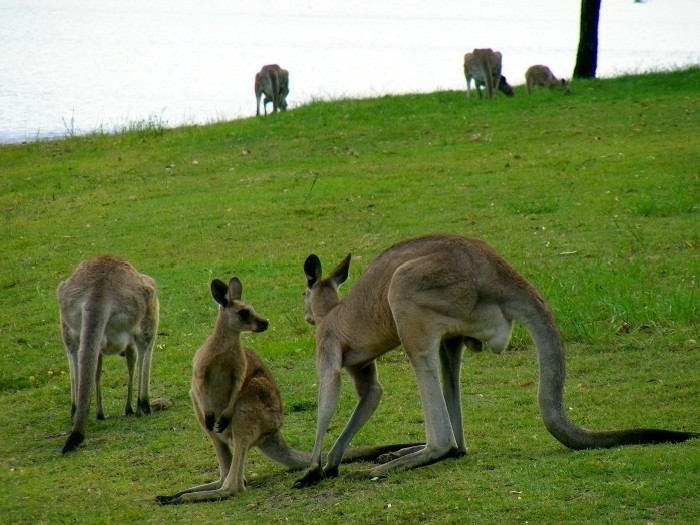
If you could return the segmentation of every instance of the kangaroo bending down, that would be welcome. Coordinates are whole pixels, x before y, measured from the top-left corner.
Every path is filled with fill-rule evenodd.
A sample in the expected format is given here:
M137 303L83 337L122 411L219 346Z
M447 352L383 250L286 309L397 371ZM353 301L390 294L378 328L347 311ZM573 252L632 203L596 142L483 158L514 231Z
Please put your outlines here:
M234 276L228 286L218 279L211 282L211 293L219 308L214 332L197 351L193 359L193 373L190 393L195 414L214 446L219 465L220 477L218 481L196 486L170 496L157 496L157 501L162 504L174 504L225 499L245 490L244 467L248 451L255 446L271 459L290 469L300 469L308 466L311 458L309 454L291 448L282 435L283 408L279 389L272 375L258 356L241 345L240 336L241 332L264 332L268 326L268 321L262 317L250 306L241 301L242 283ZM382 454L402 449L408 445L393 445L384 447L363 448L349 451L347 460L375 459Z
M265 65L255 76L256 116L260 116L260 100L264 94L263 107L265 115L267 115L267 104L272 102L273 106L273 113L279 111L283 111L287 109L287 105L286 98L289 92L289 75L288 71L275 64Z
M71 380L71 416L73 420L73 428L63 448L63 453L74 450L84 439L89 412L91 393L94 384L96 392L97 420L104 419L100 381L103 355L125 355L128 372L128 382L125 415L135 414L132 408L132 387L135 362L138 356L139 375L136 410L136 415L150 414L149 390L151 358L159 319L159 303L154 279L139 273L126 261L117 257L106 255L81 262L71 277L59 284L57 291L61 321L61 331L67 354Z
M464 59L464 72L467 84L467 96L471 99L471 92L470 83L473 78L475 86L480 99L482 97L481 88L485 85L488 99L492 99L495 94L494 90L498 88L508 96L513 96L512 88L501 74L502 66L502 54L489 48L484 49L475 49L470 53L465 54Z
M336 475L344 451L356 433L375 411L383 391L377 379L376 358L402 344L414 368L423 410L427 440L425 446L408 448L391 455L394 459L371 469L367 474L370 478L383 476L395 470L417 467L466 453L460 397L460 367L465 346L478 351L484 342L497 354L508 346L514 321L521 322L533 338L539 357L539 407L546 427L555 438L571 449L604 448L622 445L686 441L700 434L653 429L640 429L594 432L579 427L569 420L563 404L565 365L563 341L550 307L534 288L488 245L480 240L444 235L436 235L407 240L388 249L371 264L344 299L340 299L338 288L348 277L350 254L324 279L319 257L311 254L303 264L308 284L305 294L306 320L316 325L317 367L319 392L317 428L310 466L295 487L311 486L325 476ZM340 396L342 367L346 369L354 382L359 401L346 426L330 451L325 468L321 467L323 440Z
M535 86L539 86L548 89L568 90L568 82L564 79L558 79L547 66L541 65L533 65L525 72L526 84L528 94L532 94Z

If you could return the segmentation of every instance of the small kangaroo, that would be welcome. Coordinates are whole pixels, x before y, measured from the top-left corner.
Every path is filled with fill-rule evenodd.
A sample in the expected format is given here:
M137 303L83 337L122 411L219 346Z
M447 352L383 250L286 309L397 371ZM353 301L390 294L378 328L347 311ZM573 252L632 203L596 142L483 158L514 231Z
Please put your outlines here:
M73 450L83 441L89 413L91 393L94 384L96 390L97 420L104 419L100 382L103 355L125 355L128 372L128 382L125 415L132 415L132 387L135 362L138 356L139 372L136 415L150 414L149 393L151 358L159 320L159 305L155 281L151 278L138 272L126 261L116 256L104 255L80 263L74 273L66 280L60 283L57 290L61 321L61 331L67 354L71 380L71 416L73 420L73 427L62 450L64 454Z
M547 89L568 91L569 83L564 79L558 79L547 66L541 65L533 65L525 72L526 84L528 94L532 94L535 86L543 87Z
M264 332L268 327L268 321L262 317L249 305L241 301L243 287L240 280L234 277L228 285L217 279L211 282L211 293L219 309L213 333L197 351L193 359L193 369L190 393L195 414L214 446L219 465L220 479L214 482L196 486L170 496L157 496L156 500L161 504L175 504L225 499L245 490L244 467L248 451L253 447L257 447L272 460L290 469L300 469L308 466L311 458L309 454L291 448L282 436L283 408L279 389L272 375L258 356L241 345L240 336L241 332ZM406 447L408 445L391 445L384 447L359 448L348 452L348 461L374 458Z
M287 108L286 98L289 92L289 72L276 64L264 65L261 70L255 75L255 82L254 86L256 99L256 116L260 116L260 100L264 94L263 107L265 115L267 115L267 104L272 102L273 106L273 113L279 111L285 111Z
M407 240L388 249L371 264L342 301L337 288L348 278L350 254L324 279L320 259L312 253L303 264L308 286L305 293L306 321L316 325L317 367L319 390L317 427L311 465L294 486L303 487L315 484L325 476L335 476L346 446L374 412L383 393L378 381L376 358L402 344L414 368L423 409L427 442L425 446L411 447L381 459L392 459L364 473L369 478L385 476L392 471L423 466L447 458L466 454L460 395L460 367L465 347L478 351L485 342L495 354L502 352L509 344L514 321L521 322L533 338L539 357L539 407L546 427L553 436L571 449L609 448L622 445L680 442L700 436L696 433L649 429L636 429L593 433L570 422L563 403L565 365L563 341L549 305L527 281L488 245L481 240L445 235L434 235ZM321 467L323 440L340 395L342 367L346 369L354 382L359 401L346 426L330 451L325 468Z
M495 89L499 89L508 96L513 96L513 90L501 73L502 67L502 54L489 48L484 49L475 49L470 53L465 54L464 59L464 72L467 84L467 97L471 99L471 92L470 83L473 78L475 86L480 99L482 97L481 88L485 85L488 99L492 99L495 94Z

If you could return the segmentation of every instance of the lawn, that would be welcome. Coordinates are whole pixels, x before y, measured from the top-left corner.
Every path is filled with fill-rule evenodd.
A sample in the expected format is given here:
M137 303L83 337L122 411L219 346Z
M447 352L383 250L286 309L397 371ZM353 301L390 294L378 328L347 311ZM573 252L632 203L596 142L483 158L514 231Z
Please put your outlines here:
M539 92L529 97L519 85L513 99L467 100L464 91L316 102L280 114L178 129L135 123L128 131L0 147L0 288L0 396L5 409L0 437L0 523L192 523L224 520L239 523L418 523L539 524L592 523L687 524L696 520L700 506L700 442L576 452L563 448L543 427L536 403L536 352L529 335L519 326L504 354L466 353L462 370L462 396L469 455L371 482L347 477L362 465L342 466L340 476L303 491L291 488L297 477L254 451L247 461L248 491L227 501L172 507L158 507L154 498L218 477L214 451L192 414L188 393L193 353L212 331L217 309L208 290L211 279L241 278L245 299L271 322L267 333L244 335L244 342L266 361L280 386L285 407L284 435L293 446L311 451L316 415L314 328L303 321L304 259L316 252L328 271L348 253L353 255L345 294L376 255L399 240L436 231L483 238L505 257L552 305L567 345L566 407L575 423L598 430L643 426L700 432L700 302L697 279L700 274L700 67L687 70L574 82L568 94ZM123 415L127 371L122 358L105 358L103 392L106 421L89 421L85 442L75 454L59 454L71 425L69 372L59 330L56 286L84 259L103 253L119 254L158 282L161 321L152 366L151 396L172 398L173 408L137 419ZM379 371L385 394L379 409L354 440L359 445L423 440L425 430L413 372L401 348L380 358ZM325 446L339 434L356 400L346 375L343 394Z

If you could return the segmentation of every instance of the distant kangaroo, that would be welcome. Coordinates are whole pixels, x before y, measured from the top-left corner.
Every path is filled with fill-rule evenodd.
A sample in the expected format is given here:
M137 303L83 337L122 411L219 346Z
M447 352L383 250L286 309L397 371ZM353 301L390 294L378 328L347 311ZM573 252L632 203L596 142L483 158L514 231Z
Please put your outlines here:
M289 92L289 74L287 70L283 69L277 64L266 65L256 74L255 79L256 111L256 116L260 116L260 100L264 94L263 107L265 115L267 115L267 104L272 102L273 106L273 113L279 111L283 111L287 109L287 105L286 98Z
M568 90L568 82L564 79L558 79L547 66L541 65L535 65L528 68L525 75L528 94L532 94L535 86L539 86L548 89Z
M487 99L492 99L495 94L494 90L498 88L508 96L513 96L513 90L501 73L502 67L502 53L496 52L489 48L484 49L475 49L470 53L465 54L464 59L464 72L467 84L467 97L471 98L471 92L470 83L473 78L479 98L481 98L481 87L486 86Z
M340 299L338 288L348 277L350 254L324 279L319 257L311 254L303 264L307 280L305 298L307 321L316 325L317 368L319 389L318 420L311 465L294 487L310 486L326 476L335 476L344 451L356 433L371 416L379 403L383 391L378 381L376 358L402 344L414 368L424 415L427 443L424 447L412 447L384 457L391 460L368 471L368 478L384 476L395 470L417 467L466 453L460 397L460 367L465 346L478 351L484 342L497 354L509 344L514 321L521 322L533 338L538 351L540 376L538 398L541 414L548 431L564 445L573 449L603 448L634 444L681 442L700 435L695 433L650 429L640 429L594 432L579 427L569 420L563 404L565 365L563 342L550 307L534 288L488 245L480 240L444 235L435 235L407 240L388 249L371 264L344 299ZM325 468L321 465L323 440L339 399L342 367L347 370L354 382L359 401L346 426L330 451Z
M162 504L174 504L225 499L245 490L244 467L248 451L255 446L271 459L290 469L299 469L309 466L310 454L292 449L282 435L283 408L279 389L270 372L257 355L241 346L240 336L241 332L264 332L268 326L268 321L262 317L250 306L241 301L242 283L234 276L228 285L217 279L211 282L211 295L220 307L213 333L197 351L194 357L191 388L190 393L195 414L214 446L219 465L220 479L214 482L196 486L170 496L159 496L155 499ZM374 459L382 454L398 450L408 445L351 449L346 460Z
M125 415L135 414L132 408L132 387L135 361L138 354L139 372L136 415L150 414L149 390L151 358L159 319L159 306L154 279L139 273L126 261L117 257L105 255L81 262L71 277L59 284L57 291L61 320L61 330L68 358L71 381L71 416L74 422L72 430L63 448L63 454L73 450L84 440L93 383L96 390L97 420L105 419L102 404L100 379L102 367L102 355L125 355L128 371L128 385Z

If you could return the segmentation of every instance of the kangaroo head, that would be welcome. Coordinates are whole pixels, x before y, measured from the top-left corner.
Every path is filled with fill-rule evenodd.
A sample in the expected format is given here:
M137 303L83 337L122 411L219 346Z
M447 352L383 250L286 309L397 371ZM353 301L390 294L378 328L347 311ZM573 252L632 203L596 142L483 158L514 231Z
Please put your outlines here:
M513 97L514 93L512 88L507 81L506 77L502 75L500 76L499 82L498 89L502 92L507 96L509 97Z
M220 280L216 279L211 282L211 290L212 296L222 309L224 322L227 329L238 332L264 332L268 327L268 321L262 317L249 305L241 301L242 291L242 285L239 279L235 277L230 280L228 286Z
M343 260L331 273L328 277L322 279L322 268L320 259L313 253L305 260L304 269L307 280L307 288L305 292L305 304L306 308L305 319L309 324L315 324L340 302L338 287L348 279L351 254L347 255Z

